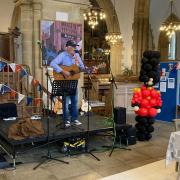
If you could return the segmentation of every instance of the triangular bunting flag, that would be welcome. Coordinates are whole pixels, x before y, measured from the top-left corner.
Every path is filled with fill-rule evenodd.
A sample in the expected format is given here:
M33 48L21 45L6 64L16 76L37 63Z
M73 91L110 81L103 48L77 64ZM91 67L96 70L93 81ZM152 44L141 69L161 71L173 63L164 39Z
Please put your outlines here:
M35 106L39 105L41 101L41 98L35 98L34 101Z
M38 86L38 91L42 92L40 91L42 91L42 87L40 83Z
M36 86L39 84L39 81L35 79L33 79L33 85Z
M17 95L16 91L12 90L11 89L10 96L13 100L14 99L16 98L16 93Z
M16 70L16 64L14 63L10 63L9 65L11 68L14 73Z
M22 69L20 73L20 76L21 78L25 76L26 74L27 76L27 74L26 70Z
M44 107L47 108L47 94L43 92L42 101L43 99Z
M0 71L2 71L7 64L4 62L0 61Z
M18 105L20 103L25 96L25 95L18 93Z
M32 105L32 102L33 98L29 96L27 98L26 104L27 106Z
M20 72L22 68L20 64L16 64L16 72Z
M6 85L2 85L1 90L2 94L10 92L12 90Z
M1 89L3 85L4 84L0 84L0 91L1 93Z
M34 77L29 75L28 77L29 79L29 85L31 85L33 78Z

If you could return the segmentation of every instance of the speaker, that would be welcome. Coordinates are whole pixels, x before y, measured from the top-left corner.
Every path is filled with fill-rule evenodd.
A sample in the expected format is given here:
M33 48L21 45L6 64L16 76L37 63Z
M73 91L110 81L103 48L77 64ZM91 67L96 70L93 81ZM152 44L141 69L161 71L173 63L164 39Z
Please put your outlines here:
M116 124L126 124L126 108L124 107L115 107L113 111L114 111L114 120Z
M136 128L134 127L132 127L128 129L127 132L128 143L129 145L133 145L136 144Z
M17 117L17 109L16 104L12 103L2 103L4 104L0 104L0 118L3 118L1 119L6 118L13 117Z

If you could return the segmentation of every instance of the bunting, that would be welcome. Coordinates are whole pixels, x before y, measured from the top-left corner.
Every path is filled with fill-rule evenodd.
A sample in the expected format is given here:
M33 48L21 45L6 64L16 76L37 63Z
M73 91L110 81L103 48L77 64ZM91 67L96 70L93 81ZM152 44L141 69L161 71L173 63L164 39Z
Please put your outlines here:
M47 107L47 94L43 92L43 98L42 96L43 103L46 109Z
M12 90L11 89L10 96L11 98L15 99L16 97L16 93L17 95L16 91Z
M33 77L34 76L29 75L28 77L29 81L29 85L32 83Z
M40 91L42 91L42 87L41 84L38 84L38 88L37 86L38 91L42 92Z
M1 89L3 85L4 84L0 84L0 91L1 93Z
M16 64L16 70L14 71L19 72L23 69L22 68L20 64Z
M9 65L13 72L20 72L20 76L21 78L28 75L29 85L34 84L32 85L37 86L37 90L40 92L43 91L42 86L39 82L39 81L34 78L32 77L34 76L29 75L27 71L19 64L14 63L10 63L8 64L1 59L0 60L0 71L1 71L7 66L5 65ZM14 98L18 98L18 103L20 103L25 97L25 95L21 94L4 84L0 84L0 93L4 94L5 93L10 93L10 97L16 99ZM44 91L43 94L42 99L40 98L35 98L34 101L35 104L39 104L41 100L42 100L45 107L47 107L47 95ZM32 105L33 99L33 98L29 96L27 97L26 98L26 104L27 106Z
M38 86L39 82L38 80L34 79L33 80L33 84L34 86Z
M11 68L14 73L16 69L16 64L14 63L10 63L9 65Z
M25 95L18 93L18 104L22 101L25 96Z
M11 90L8 86L3 84L1 88L1 92L2 94L10 92Z
M42 98L35 98L34 101L35 106L40 105L41 99Z
M2 62L4 61L0 61L0 71L2 71L7 64L8 63Z
M33 98L29 96L28 96L26 100L26 104L27 106L32 105Z
M21 78L25 76L26 75L28 75L27 71L24 69L23 68L20 72L20 76Z

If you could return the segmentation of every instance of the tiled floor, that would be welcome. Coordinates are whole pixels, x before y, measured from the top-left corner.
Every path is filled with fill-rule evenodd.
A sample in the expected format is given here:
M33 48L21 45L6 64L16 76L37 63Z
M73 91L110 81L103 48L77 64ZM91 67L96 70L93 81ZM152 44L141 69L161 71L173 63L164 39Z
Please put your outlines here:
M112 175L154 162L164 159L166 151L170 133L170 132L175 130L172 123L166 123L157 121L154 126L155 131L151 140L147 142L137 142L137 145L130 146L132 150L128 151L121 149L116 149L113 153L111 157L108 156L109 151L102 151L93 153L102 161L96 161L92 156L88 154L84 154L71 157L60 158L67 161L71 163L68 165L53 161L44 164L34 171L33 168L39 161L42 153L40 150L36 152L24 154L20 159L24 160L24 164L17 166L17 170L9 170L11 169L4 170L0 170L0 180L50 180L64 180L68 179L79 180L93 180ZM110 142L108 137L96 137L91 139L91 145L104 143L105 144ZM129 115L128 120L131 124L134 123L134 119L133 115ZM56 156L63 157L56 150Z
M164 165L164 160L160 160L153 163L148 164L134 169L126 171L125 172L110 176L100 179L103 180L175 180L177 176L177 174L174 170L175 164L170 165L172 166L166 167Z

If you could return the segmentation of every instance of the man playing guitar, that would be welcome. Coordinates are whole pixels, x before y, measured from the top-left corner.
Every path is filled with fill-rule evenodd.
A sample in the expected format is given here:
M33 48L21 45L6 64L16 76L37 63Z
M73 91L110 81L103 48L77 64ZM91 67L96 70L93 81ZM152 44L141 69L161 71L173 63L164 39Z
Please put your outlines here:
M68 79L71 75L71 72L68 71L60 67L61 66L66 66L68 67L73 65L77 65L82 72L85 68L83 63L78 53L75 52L76 46L78 46L74 41L70 40L66 42L66 46L65 51L59 54L55 59L51 61L50 65L54 70L57 73L61 73L59 74L63 75L64 79ZM65 101L63 96L62 98L63 102L67 102L66 103L63 109L63 118L65 125L65 127L70 127L71 124L70 123L73 123L77 125L81 125L82 124L78 119L78 92L76 89L76 95L66 96L66 100ZM69 102L71 99L71 122L69 120Z

